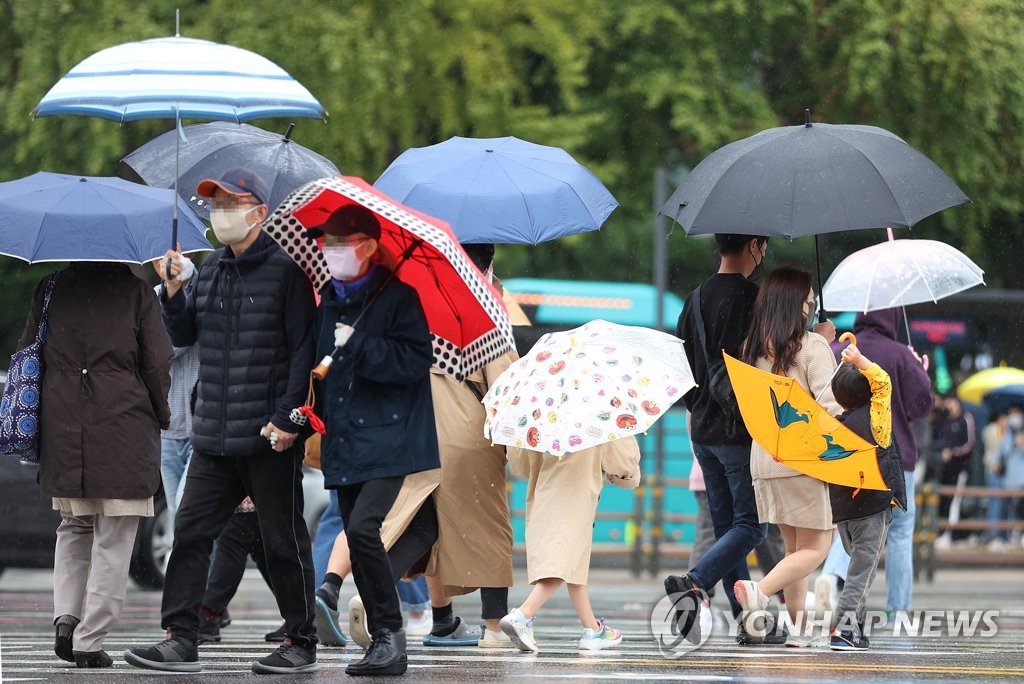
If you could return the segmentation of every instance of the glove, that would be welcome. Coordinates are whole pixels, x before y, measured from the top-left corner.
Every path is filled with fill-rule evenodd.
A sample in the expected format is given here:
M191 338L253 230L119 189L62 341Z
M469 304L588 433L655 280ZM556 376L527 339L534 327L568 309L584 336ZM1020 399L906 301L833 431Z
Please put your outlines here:
M183 255L181 258L182 268L182 272L175 278L179 281L183 283L189 280L194 275L195 271L194 264L191 259Z
M342 323L337 323L334 338L335 347L339 348L343 348L348 342L355 330L353 327Z

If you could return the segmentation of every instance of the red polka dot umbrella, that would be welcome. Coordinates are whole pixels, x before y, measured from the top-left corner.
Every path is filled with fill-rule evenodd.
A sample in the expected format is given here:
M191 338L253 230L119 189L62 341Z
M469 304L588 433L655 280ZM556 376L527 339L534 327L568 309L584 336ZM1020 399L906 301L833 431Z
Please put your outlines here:
M433 338L435 366L459 380L515 348L512 327L500 296L470 260L446 223L397 203L358 177L338 176L313 181L292 192L266 220L263 227L303 268L318 291L330 278L322 253L317 245L305 236L305 231L322 223L330 213L348 204L358 204L374 212L381 224L381 246L396 258L397 277L418 291Z

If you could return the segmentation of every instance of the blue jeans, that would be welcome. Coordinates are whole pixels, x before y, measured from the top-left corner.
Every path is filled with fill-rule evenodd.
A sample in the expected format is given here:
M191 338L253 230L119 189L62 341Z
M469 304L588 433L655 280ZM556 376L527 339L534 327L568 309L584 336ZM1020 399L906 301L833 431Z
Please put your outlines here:
M318 584L322 582L327 572L328 563L337 537L343 530L343 523L340 515L337 490L329 490L329 504L322 514L318 524L312 547L315 580Z
M190 441L186 438L161 438L161 473L165 499L169 515L172 523L182 496L184 489L188 464L192 454L192 447Z
M1012 503L1012 500L1000 497L990 497L987 506L987 522L999 522L1008 519L1008 503ZM986 486L996 488L1003 487L1003 476L994 474L987 469L985 474ZM986 538L990 540L998 538L1007 539L1007 531L991 529L986 534ZM1014 519L1015 510L1015 506L1010 506L1009 511L1010 515L1009 519Z
M834 535L832 545L822 567L821 574L829 574L834 575L845 581L847 576L850 561L850 557L845 550L840 535Z
M736 581L751 579L745 557L766 538L767 525L759 523L756 502L750 472L750 446L693 444L694 453L703 472L712 522L715 530L716 541L698 562L687 574L707 591L721 580L734 615L739 615L741 609L732 591Z
M403 611L408 613L428 611L431 607L429 596L424 576L420 576L413 582L399 581L396 586Z
M898 508L893 508L892 520L889 526L886 541L886 556L885 564L887 591L887 611L908 611L911 605L913 577L913 536L916 506L914 500L914 475L912 471L904 471L909 509L905 512ZM833 574L846 580L850 558L844 549L837 534L822 569L822 573Z
M913 581L913 535L916 515L914 471L904 471L908 510L905 512L897 507L893 509L893 516L887 533L885 565L887 589L887 599L886 608L890 611L909 611L911 606Z

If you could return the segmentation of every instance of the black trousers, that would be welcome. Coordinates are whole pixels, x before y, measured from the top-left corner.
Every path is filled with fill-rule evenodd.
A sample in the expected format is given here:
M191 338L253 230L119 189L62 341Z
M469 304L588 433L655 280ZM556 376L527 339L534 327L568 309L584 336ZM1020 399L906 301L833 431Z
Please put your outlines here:
M377 479L338 488L339 509L344 525L350 551L353 578L365 608L368 627L371 632L384 627L395 632L402 628L402 618L395 584L413 565L427 554L437 538L437 519L433 498L429 497L417 512L404 533L393 546L390 552L386 552L380 534L384 519L394 504L405 477L393 477Z
M297 646L312 647L317 643L314 621L314 582L310 540L303 516L302 473L302 449L294 447L284 452L274 452L269 445L257 453L239 457L220 457L194 451L190 464L182 500L176 515L174 543L166 574L162 606L162 626L187 639L196 640L199 621L198 611L207 586L213 542L223 531L240 501L248 494L256 506L269 583L285 623L286 634Z
M249 556L253 559L267 584L271 586L256 512L234 513L218 538L214 549L207 587L201 604L216 615L223 615L236 592L243 576Z

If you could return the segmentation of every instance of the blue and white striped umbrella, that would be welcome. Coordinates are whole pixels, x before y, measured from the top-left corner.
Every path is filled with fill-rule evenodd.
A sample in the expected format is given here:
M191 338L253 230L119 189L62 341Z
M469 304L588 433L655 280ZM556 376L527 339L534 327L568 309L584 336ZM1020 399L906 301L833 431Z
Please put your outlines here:
M221 120L240 122L269 117L300 117L325 119L326 111L310 92L277 64L251 51L213 42L175 36L121 44L96 52L78 64L52 87L34 109L33 116L74 115L95 116L122 122L154 118Z

